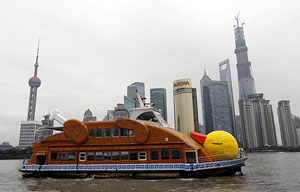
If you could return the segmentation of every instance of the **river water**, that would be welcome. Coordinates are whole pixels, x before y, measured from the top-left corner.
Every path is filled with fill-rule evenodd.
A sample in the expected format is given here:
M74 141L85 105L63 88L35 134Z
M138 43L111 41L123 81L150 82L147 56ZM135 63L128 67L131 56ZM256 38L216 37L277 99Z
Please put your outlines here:
M86 179L63 179L41 178L22 178L21 173L17 172L23 161L19 160L0 160L0 191L47 191L51 192L60 191L78 192L107 191L115 191L119 192L126 191L141 191L145 192L168 191L172 192L193 191L300 191L300 152L269 152L267 153L248 153L248 159L245 166L242 170L245 176L236 175L234 176L214 177L195 179L169 179L151 180L124 178L120 179L94 179L90 178Z

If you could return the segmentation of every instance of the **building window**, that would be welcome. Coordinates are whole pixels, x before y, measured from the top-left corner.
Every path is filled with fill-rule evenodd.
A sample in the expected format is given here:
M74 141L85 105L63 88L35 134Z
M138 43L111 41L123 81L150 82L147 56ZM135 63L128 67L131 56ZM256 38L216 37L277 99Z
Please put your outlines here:
M87 152L87 160L90 161L94 161L95 159L94 155L96 154L93 152Z
M99 138L103 137L103 129L96 129L96 137Z
M57 161L58 160L58 156L57 152L52 152L51 155L51 161Z
M137 152L130 152L130 160L137 160Z
M169 159L169 150L162 150L161 153L161 158L162 160L166 160Z
M104 152L104 160L106 161L110 161L111 159L111 152Z
M159 158L159 156L158 151L155 151L151 150L151 160L158 160Z
M112 136L115 137L119 137L119 128L112 128Z
M180 150L172 150L172 159L180 159Z
M139 160L146 160L147 159L146 154L146 152L139 152L138 155L139 156Z
M120 160L119 152L112 152L112 159L115 160Z
M121 133L121 137L127 137L128 135L128 130L123 128L120 129Z
M105 128L104 131L104 137L110 137L111 133L110 134L111 130L110 128Z
M81 161L85 161L86 159L86 153L84 152L80 152L79 155L79 160Z
M75 152L69 152L68 155L68 161L75 161Z
M129 137L135 137L135 134L133 130L129 130Z
M66 152L60 152L60 161L66 161Z
M103 153L101 152L96 152L96 161L102 161L103 155Z
M127 152L124 151L122 152L121 153L121 160L128 160L128 152L126 151Z

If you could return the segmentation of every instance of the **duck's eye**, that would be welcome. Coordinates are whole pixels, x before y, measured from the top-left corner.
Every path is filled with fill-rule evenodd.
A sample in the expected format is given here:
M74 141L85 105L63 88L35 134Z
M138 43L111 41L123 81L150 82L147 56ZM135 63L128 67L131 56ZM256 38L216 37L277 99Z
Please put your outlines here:
M222 145L224 143L211 143L217 145Z

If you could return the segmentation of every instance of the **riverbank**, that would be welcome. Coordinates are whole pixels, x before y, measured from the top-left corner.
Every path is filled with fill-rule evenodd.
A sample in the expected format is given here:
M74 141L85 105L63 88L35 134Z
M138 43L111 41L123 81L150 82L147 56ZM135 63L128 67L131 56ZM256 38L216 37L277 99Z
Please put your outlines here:
M257 152L300 152L300 148L298 147L293 148L291 147L286 148L280 147L270 147L266 148L260 148L250 149L246 149L244 150L248 153Z
M31 155L32 154L0 154L0 160L10 160L25 159L30 159Z
M31 147L25 148L21 148L16 147L6 150L0 150L0 160L5 160L22 159L30 159L31 155L32 155L33 151Z

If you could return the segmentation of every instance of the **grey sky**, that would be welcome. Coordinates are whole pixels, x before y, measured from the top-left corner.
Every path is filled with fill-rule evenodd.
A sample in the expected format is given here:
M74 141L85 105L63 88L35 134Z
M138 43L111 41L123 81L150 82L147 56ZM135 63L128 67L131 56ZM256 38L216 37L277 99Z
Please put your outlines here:
M198 105L201 110L199 87L204 68L212 79L219 79L218 63L226 58L230 58L234 93L236 102L238 98L236 63L234 52L234 40L233 27L235 23L234 16L241 10L241 19L245 22L244 29L257 90L264 93L266 98L271 100L275 119L277 119L277 102L282 99L290 100L293 114L300 115L299 67L300 1L274 0L199 1L153 0L145 1L137 0L123 1L98 1L26 0L28 1L4 0L0 2L0 22L1 26L0 47L0 108L0 142L7 141L14 145L18 144L20 121L26 119L29 95L28 80L33 74L36 49L38 38L41 38L39 76L42 82L38 92L36 119L41 120L43 115L48 113L49 109L58 108L64 117L82 119L83 113L88 107L101 120L108 109L115 107L116 103L123 102L123 96L126 92L127 85L136 81L140 81L146 83L146 95L149 99L149 88L163 87L167 89L168 103L168 117L173 127L173 108L172 81L181 78L191 77L193 85L198 89ZM201 111L199 110L200 119L202 119Z

